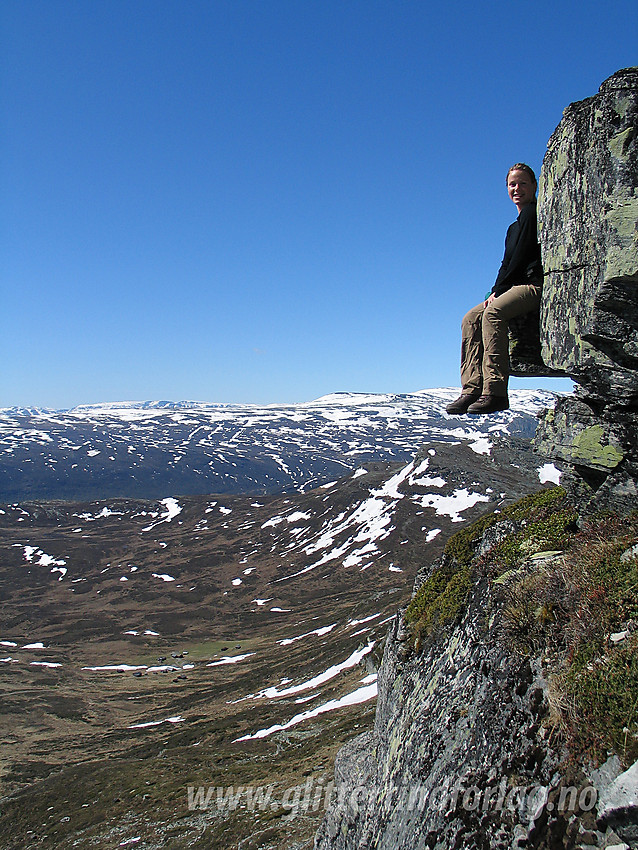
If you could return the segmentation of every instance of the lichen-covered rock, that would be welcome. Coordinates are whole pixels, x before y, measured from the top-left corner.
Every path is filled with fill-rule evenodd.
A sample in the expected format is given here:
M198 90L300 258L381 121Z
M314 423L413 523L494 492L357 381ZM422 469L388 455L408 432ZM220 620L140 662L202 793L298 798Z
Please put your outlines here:
M553 410L546 412L535 438L536 448L540 453L559 461L566 472L561 483L568 489L583 512L596 508L602 508L625 514L635 509L638 502L638 422L632 409L620 406L608 407L604 416L590 398L580 391L573 396L558 398Z
M603 83L597 95L569 106L549 142L539 180L538 218L545 273L543 289L543 355L546 362L577 377L586 377L588 367L616 369L619 358L630 358L634 376L629 391L635 393L638 388L638 304L635 293L638 280L638 67L617 72Z
M377 758L365 760L356 738L348 770L344 762L351 753L343 750L336 774L336 803L327 814L315 841L316 850L343 850L373 847L385 850L400 848L511 848L514 835L526 833L542 811L548 787L556 766L555 758L544 749L539 735L541 718L547 709L546 686L537 663L508 654L484 619L489 608L489 589L486 581L475 587L467 613L447 641L435 643L422 656L406 655L397 633L401 616L390 631L380 674L379 696L373 740L362 741Z
M548 144L539 181L538 217L545 275L541 312L542 359L552 368L566 371L581 387L575 397L564 399L555 412L547 416L537 432L537 448L548 457L569 462L573 468L572 488L589 507L631 510L637 493L638 443L635 421L638 404L638 67L621 70L604 82L597 95L569 106Z

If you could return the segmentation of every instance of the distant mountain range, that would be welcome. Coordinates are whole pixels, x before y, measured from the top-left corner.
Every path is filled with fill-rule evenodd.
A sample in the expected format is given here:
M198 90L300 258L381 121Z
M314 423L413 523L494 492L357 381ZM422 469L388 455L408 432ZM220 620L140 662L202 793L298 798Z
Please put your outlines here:
M258 405L155 401L82 405L68 410L16 408L0 409L0 501L39 499L81 500L116 497L153 498L179 495L255 493L260 494L306 490L349 473L364 461L407 461L425 441L452 442L462 439L484 440L499 433L531 438L536 427L538 410L553 405L554 395L546 391L513 391L510 411L490 417L448 417L444 406L458 393L457 389L433 389L405 395L337 393L307 403Z

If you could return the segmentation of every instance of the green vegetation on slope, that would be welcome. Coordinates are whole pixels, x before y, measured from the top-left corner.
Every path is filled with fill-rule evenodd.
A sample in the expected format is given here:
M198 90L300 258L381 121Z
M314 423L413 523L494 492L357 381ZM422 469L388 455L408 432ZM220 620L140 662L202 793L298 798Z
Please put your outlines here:
M421 586L409 604L405 618L412 634L415 647L418 652L424 641L438 630L454 622L468 596L472 583L472 565L478 543L487 529L504 522L520 525L520 530L513 533L495 547L498 555L495 565L499 574L522 565L524 559L537 552L562 546L569 529L575 526L575 512L566 504L564 491L559 488L551 488L526 497L504 510L487 515L456 533L447 542L441 564Z
M560 487L530 495L503 511L486 516L450 538L439 565L417 591L404 615L417 652L438 635L446 633L461 615L473 586L481 579L490 582L493 606L501 611L496 626L505 644L519 654L543 656L550 690L551 713L548 720L574 750L602 757L612 749L627 764L638 755L638 513L622 518L608 514L590 517L579 525L577 515ZM481 558L476 556L477 545L487 530L496 526L493 546Z

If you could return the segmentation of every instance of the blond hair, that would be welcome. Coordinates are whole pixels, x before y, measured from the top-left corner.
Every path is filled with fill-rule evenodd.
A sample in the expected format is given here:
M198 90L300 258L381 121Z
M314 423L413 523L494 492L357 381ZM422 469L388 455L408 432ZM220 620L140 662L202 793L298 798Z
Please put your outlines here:
M531 167L524 163L516 163L507 171L506 182L507 185L509 179L509 175L512 171L517 170L525 172L531 179L535 186L537 182L535 174Z

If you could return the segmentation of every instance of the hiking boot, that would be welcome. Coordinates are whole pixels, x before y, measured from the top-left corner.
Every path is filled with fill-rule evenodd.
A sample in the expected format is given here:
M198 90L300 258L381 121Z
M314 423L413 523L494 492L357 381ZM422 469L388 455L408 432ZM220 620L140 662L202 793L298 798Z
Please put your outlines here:
M465 414L470 406L479 399L480 395L479 393L469 393L460 395L457 399L450 403L446 408L446 412L451 415L458 415Z
M467 407L467 413L477 415L483 414L484 415L509 409L509 401L507 396L497 396L496 395L483 395L476 401Z

